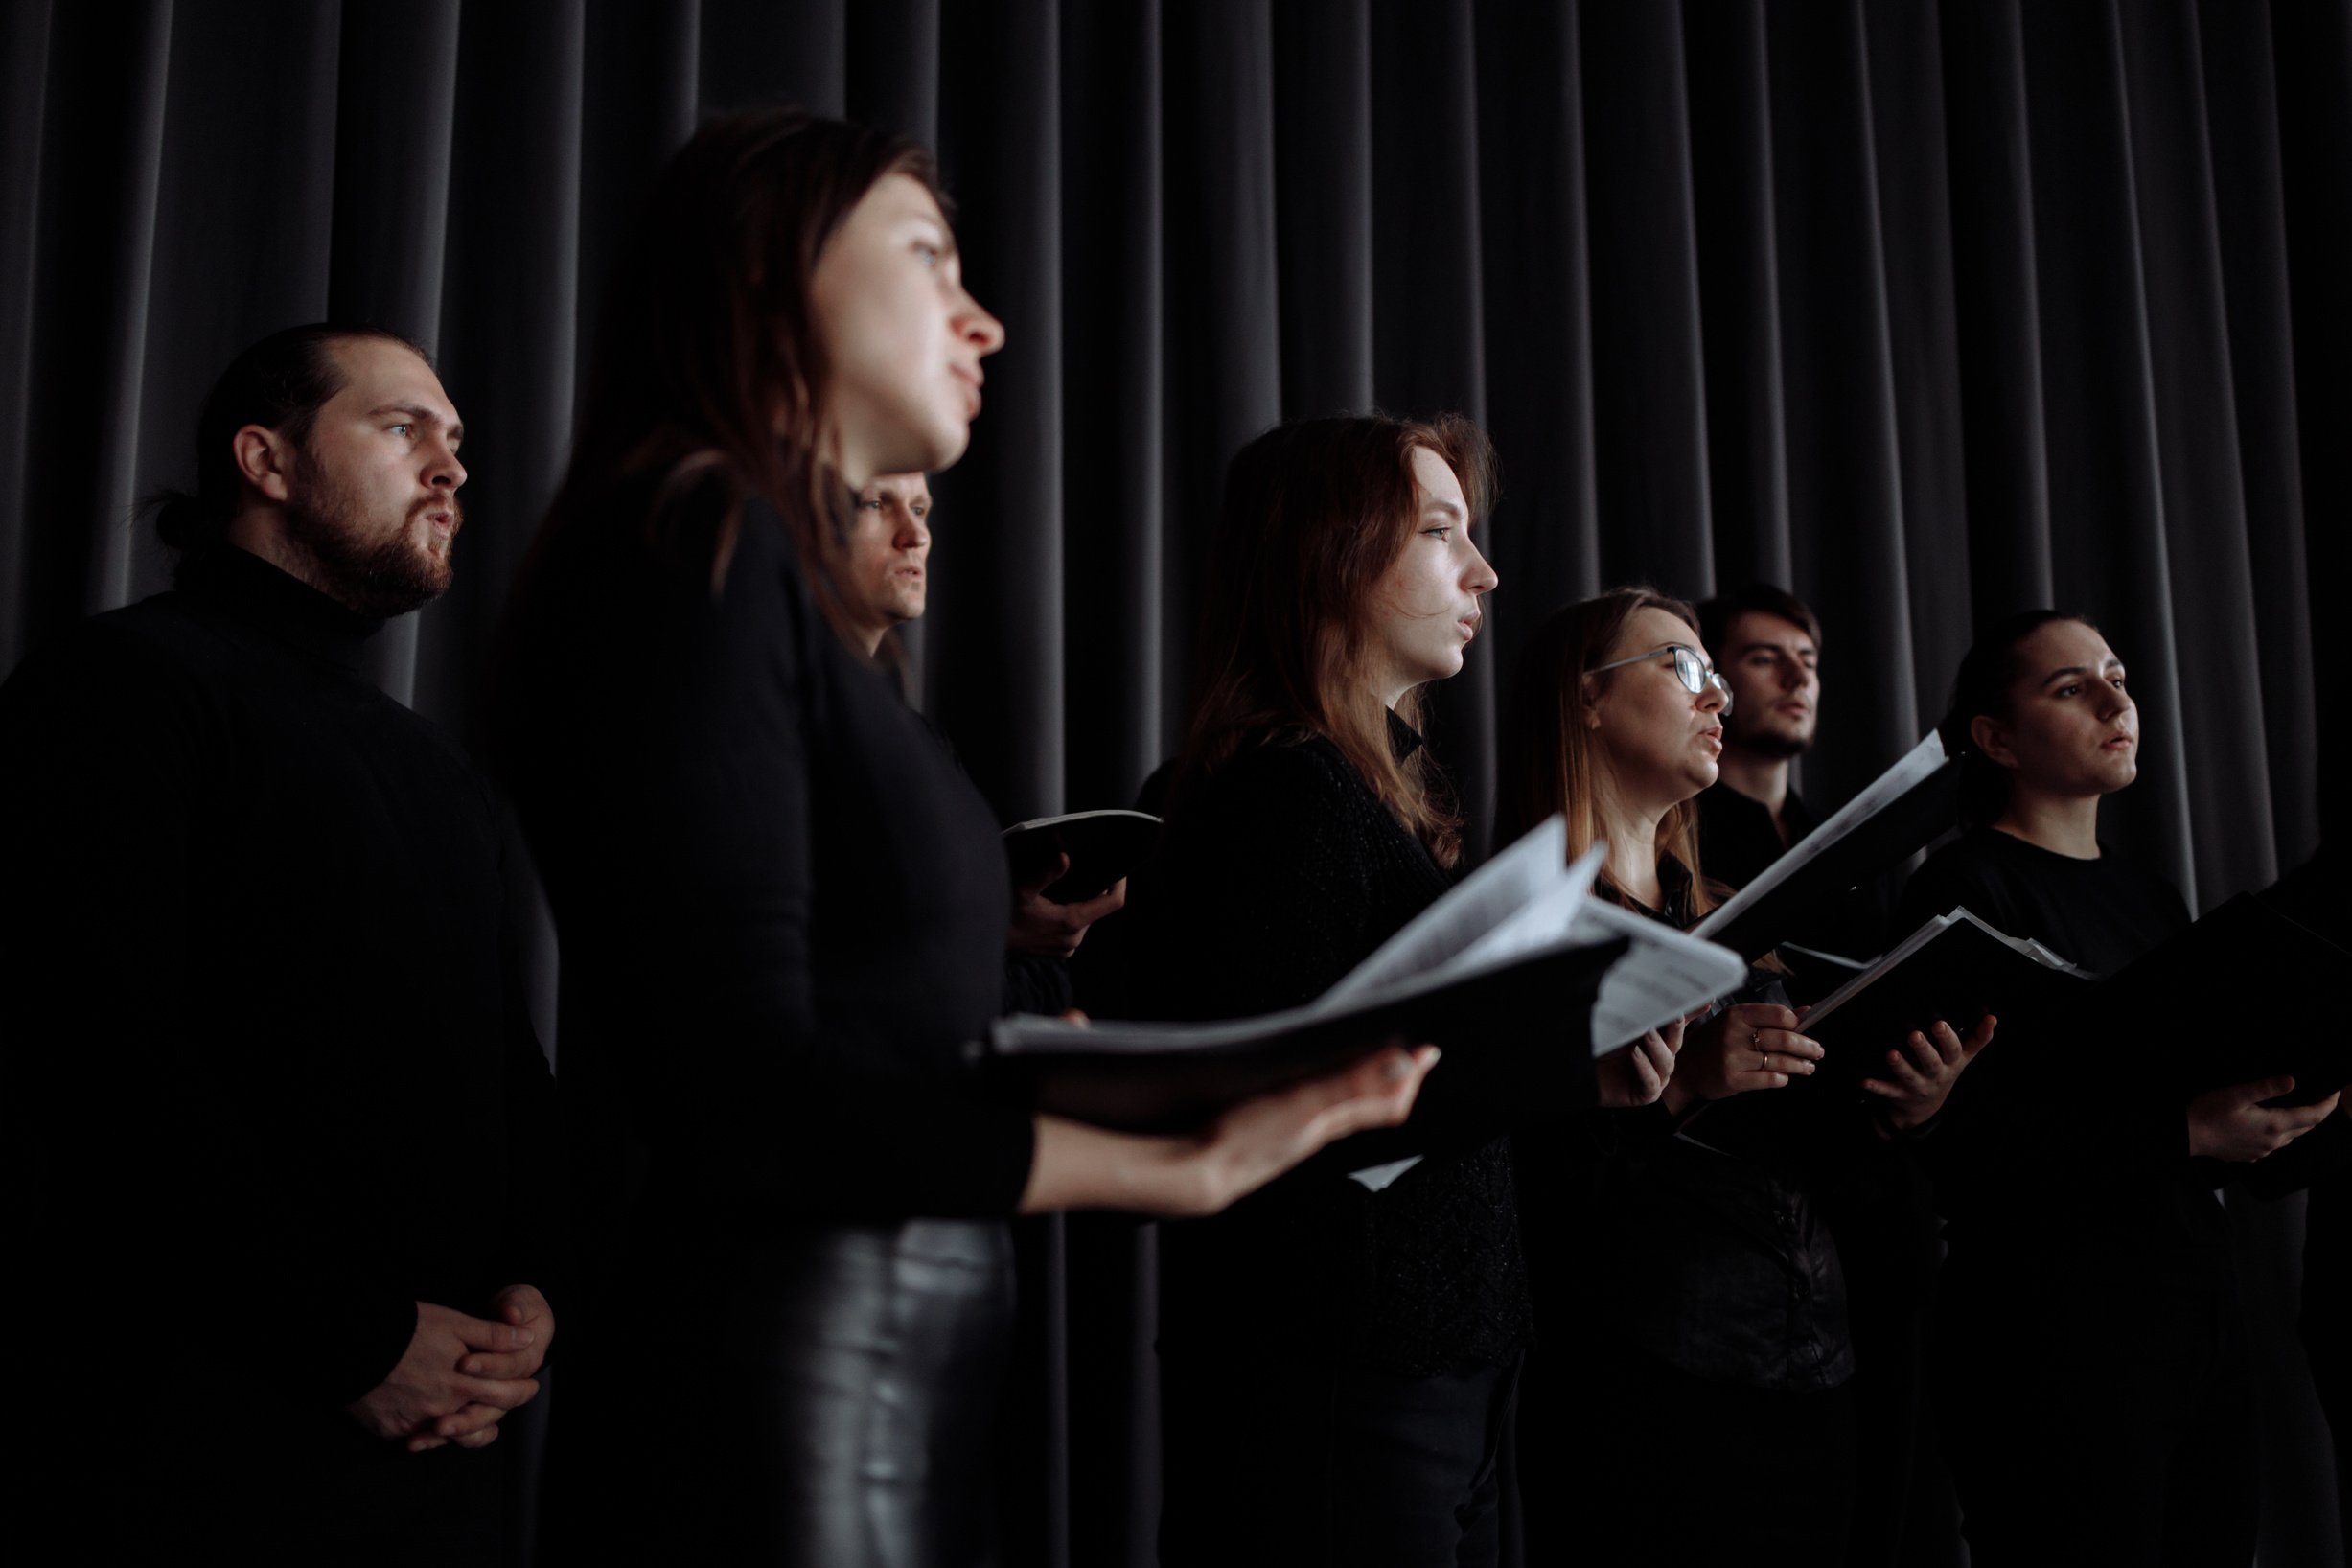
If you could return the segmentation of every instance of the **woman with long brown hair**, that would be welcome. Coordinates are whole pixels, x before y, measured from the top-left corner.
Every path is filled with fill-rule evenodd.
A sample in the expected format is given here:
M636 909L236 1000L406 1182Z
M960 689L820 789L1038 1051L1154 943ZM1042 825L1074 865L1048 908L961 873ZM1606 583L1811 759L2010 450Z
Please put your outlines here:
M1133 894L1143 1012L1201 1018L1263 1012L1310 1001L1445 890L1462 851L1459 814L1418 731L1422 687L1457 673L1497 580L1473 541L1494 489L1491 452L1484 433L1458 416L1420 422L1367 416L1294 422L1259 435L1231 464L1205 609L1201 691L1172 785L1161 853ZM1453 1144L1423 1142L1413 1126L1351 1149L1351 1165L1426 1155L1405 1169L1304 1168L1214 1220L1165 1229L1161 1334L1165 1455L1163 1560L1171 1565L1490 1563L1497 1550L1496 1455L1531 1327L1502 1113L1489 1111L1495 1130ZM1559 1081L1532 1094L1590 1098L1580 1029L1560 1025ZM1467 1061L1432 1080L1433 1097L1465 1088Z
M1402 1118L1429 1059L1390 1049L1328 1076L1241 1105L1192 1136L1119 1136L1047 1115L973 1072L962 1051L996 1013L1010 888L993 814L849 634L839 569L853 496L878 473L937 470L960 456L1003 328L963 288L954 238L927 154L871 129L772 109L713 120L671 162L617 283L572 466L518 588L503 638L498 748L547 885L564 946L563 1090L587 1267L555 1441L558 1540L590 1560L920 1565L990 1559L986 1464L1011 1306L1007 1215L1072 1206L1208 1213L1346 1132Z
M1563 1211L1545 1247L1575 1249L1567 1267L1539 1257L1539 1278L1583 1295L1601 1357L1568 1344L1578 1365L1548 1381L1547 1403L1576 1399L1575 1422L1603 1437L1587 1454L1592 1503L1565 1521L1537 1517L1546 1487L1530 1477L1530 1537L1582 1536L1588 1561L1654 1563L1843 1560L1856 1464L1842 1269L1809 1179L1825 1162L1881 1157L1871 1120L1837 1105L1798 1123L1707 1120L1697 1113L1734 1095L1784 1090L1823 1057L1769 974L1758 973L1739 999L1685 1029L1673 1075L1654 1107L1605 1118L1589 1195L1547 1193ZM1702 651L1691 606L1646 588L1623 588L1565 608L1537 629L1522 655L1505 713L1500 827L1510 837L1563 812L1572 853L1607 845L1601 892L1656 919L1686 928L1715 902L1698 864L1695 796L1716 779L1729 689ZM1963 1041L1940 1024L1930 1039L1915 1034L1865 1088L1877 1095L1889 1139L1927 1122L1991 1026ZM1727 1463L1669 1463L1695 1435ZM1559 1412L1530 1406L1531 1423L1557 1422Z

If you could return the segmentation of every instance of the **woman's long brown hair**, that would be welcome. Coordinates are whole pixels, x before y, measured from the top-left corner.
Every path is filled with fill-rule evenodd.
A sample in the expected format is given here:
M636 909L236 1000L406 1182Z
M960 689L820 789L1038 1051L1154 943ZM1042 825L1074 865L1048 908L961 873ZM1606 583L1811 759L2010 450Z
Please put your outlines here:
M1580 855L1602 837L1596 768L1585 714L1589 705L1623 671L1587 675L1593 666L1608 662L1629 621L1643 610L1663 610L1695 628L1695 612L1690 605L1647 588L1621 588L1562 609L1536 629L1518 660L1501 728L1498 790L1498 842L1510 842L1556 813L1566 816L1570 857ZM1657 849L1661 862L1677 862L1690 876L1692 917L1704 914L1718 902L1700 872L1695 799L1678 802L1658 823Z
M808 302L810 281L826 242L870 188L891 173L917 178L948 211L930 153L908 139L788 108L767 108L720 116L705 123L665 166L610 286L572 460L541 538L605 515L601 501L615 485L650 474L660 481L647 519L611 519L620 524L658 519L675 495L715 480L729 498L712 565L714 591L724 579L746 498L763 499L787 522L819 608L839 633L847 631L840 578L848 523L845 484L819 452L826 364Z
M1400 761L1395 754L1371 658L1376 586L1414 535L1423 502L1411 467L1414 449L1426 448L1448 465L1462 485L1471 521L1488 514L1496 488L1492 446L1474 423L1454 414L1417 422L1374 414L1291 422L1264 432L1240 450L1228 470L1224 505L1212 551L1195 704L1171 796L1175 801L1256 737L1286 734L1326 738L1441 865L1460 859L1461 820L1425 748ZM1418 688L1397 703L1397 715L1418 727Z

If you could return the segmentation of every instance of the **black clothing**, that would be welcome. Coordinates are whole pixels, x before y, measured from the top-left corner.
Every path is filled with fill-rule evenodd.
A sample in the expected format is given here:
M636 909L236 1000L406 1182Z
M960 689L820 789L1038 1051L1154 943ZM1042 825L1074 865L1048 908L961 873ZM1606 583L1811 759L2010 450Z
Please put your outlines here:
M504 764L544 875L565 951L565 1127L579 1189L589 1196L599 1279L566 1374L600 1391L572 1404L551 1485L570 1502L559 1535L596 1521L590 1548L606 1553L693 1510L713 1538L765 1543L772 1560L798 1561L798 1541L840 1538L847 1494L787 1490L822 1415L799 1404L797 1372L773 1363L748 1388L729 1376L679 1377L674 1333L636 1333L638 1325L717 1314L784 1326L800 1308L803 1272L833 1267L811 1227L843 1226L840 1248L914 1216L1001 1218L1015 1209L1032 1161L1032 1111L980 1080L962 1054L1001 1008L1010 886L993 815L953 760L881 673L841 642L814 605L782 519L751 500L724 549L725 498L713 484L659 510L648 480L542 536L505 627L498 711ZM662 1432L706 1428L755 1486L690 1465L637 1478L646 1432L623 1418L657 1390ZM975 1539L949 1512L978 1493L943 1470L924 1495L933 1539ZM928 1390L940 1431L966 1431L980 1379ZM905 1545L878 1539L831 1564L895 1561ZM876 1362L865 1396L888 1400L897 1372ZM947 1469L983 1458L967 1447L935 1458Z
M611 1333L674 1347L681 1309L720 1347L726 1397L681 1420L676 1386L611 1378L612 1357L598 1356L587 1395L606 1404L593 1429L637 1433L613 1481L666 1504L645 1510L645 1533L572 1540L565 1561L845 1565L909 1568L996 1563L992 1452L1013 1324L1015 1288L1011 1240L1003 1222L917 1218L891 1225L774 1225L754 1235L681 1234L673 1249L653 1244L637 1256L664 1290L634 1296Z
M1793 788L1787 793L1782 813L1788 834L1784 841L1767 805L1719 781L1696 796L1700 837L1700 866L1706 877L1734 889L1746 886L1818 824L1815 815Z
M1835 1388L1853 1374L1854 1358L1847 1327L1843 1266L1813 1189L1817 1175L1879 1154L1864 1115L1836 1108L1762 1125L1762 1134L1724 1139L1725 1125L1695 1111L1678 1127L1662 1104L1603 1114L1595 1211L1601 1306L1607 1330L1690 1375L1764 1390L1804 1392ZM1662 867L1668 909L1638 911L1682 930L1691 924L1688 876L1671 863ZM1749 986L1731 1002L1786 1003L1772 975L1752 970ZM1728 1118L1749 1108L1727 1101L1720 1113Z
M1213 1219L1165 1227L1163 1343L1192 1348L1279 1345L1297 1353L1416 1376L1510 1360L1533 1337L1507 1144L1499 1138L1464 1151L1434 1153L1376 1194L1324 1162L1290 1174ZM1326 740L1266 743L1245 750L1176 802L1156 859L1135 898L1143 1015L1201 1019L1255 1015L1310 1002L1444 891L1451 880ZM1400 746L1419 743L1398 721Z
M1169 1444L1163 1481L1165 1523L1160 1542L1161 1568L1238 1568L1260 1563L1294 1568L1494 1568L1500 1553L1498 1453L1516 1403L1517 1359L1422 1377L1272 1352L1193 1356L1171 1350L1163 1356L1162 1403L1169 1429L1216 1437Z
M1928 1306L1940 1243L1928 1181L1915 1161L1893 1148L1830 1174L1817 1190L1846 1270L1850 1325L1856 1348L1855 1409L1860 1431L1852 1558L1856 1564L1956 1558L1958 1541L1929 1543L1952 1513L1948 1486L1926 1455L1923 1387ZM1735 890L1761 875L1819 824L1812 809L1793 788L1784 801L1787 845L1764 804L1720 781L1697 796L1703 871ZM1790 940L1798 946L1863 960L1882 952L1891 941L1886 878L1873 878L1805 919ZM1779 952L1795 1000L1817 1003L1851 978L1853 973L1787 947Z
M419 1300L487 1317L491 1295L514 1282L552 1288L542 1192L554 1183L543 1137L553 1092L511 958L500 819L456 744L357 674L364 641L379 628L253 556L226 547L186 563L179 590L89 620L35 653L0 692L0 960L12 1199L27 1207L16 1277L73 1321L72 1339L113 1351L23 1356L12 1375L70 1378L71 1397L18 1396L42 1412L35 1469L9 1464L11 1526L34 1530L39 1510L95 1509L74 1528L92 1555L440 1562L499 1549L496 1449L411 1455L364 1434L343 1408L383 1380L409 1345ZM91 1531L139 1533L109 1553ZM56 1320L18 1346L58 1342Z
M1603 1482L1580 1514L1586 1535L1550 1559L1587 1568L1718 1568L1728 1563L1834 1565L1845 1558L1856 1500L1857 1447L1854 1386L1806 1392L1771 1391L1695 1377L1639 1350L1590 1357L1591 1403L1585 1412Z
M2185 1116L2166 1042L2060 1036L2016 1017L1957 1087L1938 1128L1918 1145L1935 1178L1950 1244L1938 1308L1943 1363L1938 1405L1974 1562L2083 1560L2050 1533L2055 1519L2073 1519L2099 1561L2243 1564L2252 1555L2252 1468L2230 1456L2251 1447L2226 1212L2212 1189L2233 1171L2187 1157ZM2176 888L2110 852L2090 861L2057 855L1995 829L1974 829L1931 857L1904 890L1902 925L1965 907L2007 934L2035 939L2084 967L2109 974L2188 924L2188 910Z
M1399 1153L1358 1139L1343 1163L1313 1162L1212 1218L1163 1227L1161 1330L1165 1482L1161 1542L1170 1563L1284 1564L1455 1560L1490 1561L1506 1387L1533 1330L1507 1141L1423 1149L1424 1158L1376 1193L1345 1173ZM1450 877L1326 739L1276 739L1246 748L1215 772L1179 787L1154 865L1138 874L1129 911L1145 1015L1207 1018L1255 1014L1303 1003L1319 994L1444 891ZM1419 738L1394 721L1391 741L1407 754ZM1422 1092L1426 1106L1445 1069Z
M1720 781L1697 795L1701 870L1708 880L1736 890L1746 886L1818 826L1818 818L1795 789L1788 790L1782 808L1789 838L1785 844L1768 807ZM1907 932L1888 933L1891 883L1887 877L1873 877L1804 916L1787 939L1799 946L1857 960L1872 958ZM1852 972L1793 953L1783 953L1791 993L1799 1003L1815 1003L1851 978Z

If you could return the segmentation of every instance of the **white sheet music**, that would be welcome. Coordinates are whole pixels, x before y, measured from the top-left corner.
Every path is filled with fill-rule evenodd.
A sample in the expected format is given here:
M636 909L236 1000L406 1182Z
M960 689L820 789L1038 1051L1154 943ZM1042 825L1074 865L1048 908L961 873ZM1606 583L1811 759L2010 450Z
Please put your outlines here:
M1942 768L1948 760L1939 733L1932 731L1914 749L1695 927L1691 935L1710 938L1869 818L1877 815Z
M1591 1035L1596 1055L1633 1042L1649 1030L1673 1021L1745 984L1747 964L1729 950L1604 901L1593 900L1580 911L1578 936L1594 942L1626 935L1632 945L1605 975L1592 1012Z

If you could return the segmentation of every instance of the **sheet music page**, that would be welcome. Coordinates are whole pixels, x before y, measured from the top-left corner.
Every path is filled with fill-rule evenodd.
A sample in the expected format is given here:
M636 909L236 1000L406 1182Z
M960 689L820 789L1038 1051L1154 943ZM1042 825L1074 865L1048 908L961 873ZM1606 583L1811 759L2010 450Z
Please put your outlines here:
M1320 997L1311 1006L1324 1013L1347 1009L1372 996L1446 966L1494 932L1554 895L1564 896L1572 876L1566 862L1566 822L1556 814L1442 895ZM1542 943L1538 935L1513 951L1522 952ZM1550 933L1555 936L1567 928L1564 917Z
M1882 811L1943 767L1948 759L1939 734L1933 731L1870 785L1794 845L1756 878L1702 919L1690 934L1704 938L1715 934L1865 820Z
M1644 1034L1739 988L1746 982L1748 965L1735 952L1602 900L1589 900L1580 912L1575 936L1598 942L1622 935L1632 939L1628 951L1607 971L1592 1011L1591 1035L1596 1055L1639 1039Z

